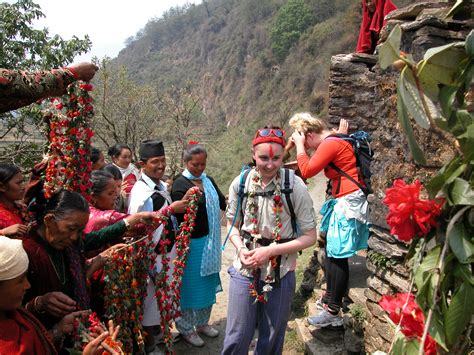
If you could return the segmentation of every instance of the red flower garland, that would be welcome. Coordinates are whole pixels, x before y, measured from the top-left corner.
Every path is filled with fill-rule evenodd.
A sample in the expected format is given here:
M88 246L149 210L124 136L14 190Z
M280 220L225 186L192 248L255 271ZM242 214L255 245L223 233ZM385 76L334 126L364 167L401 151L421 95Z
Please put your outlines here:
M425 235L429 232L431 228L437 226L437 222L436 218L441 214L441 210L444 203L444 199L428 200L423 200L419 198L422 185L418 179L412 184L406 184L402 179L398 179L393 182L393 187L386 190L386 195L383 201L389 208L389 212L386 218L387 223L390 227L390 233L397 236L401 240L405 242L409 242L416 236L420 237Z
M195 225L195 220L198 206L197 203L202 193L198 187L192 187L190 199L184 218L184 222L180 224L179 233L175 239L176 257L173 261L174 267L170 282L168 274L170 269L170 258L166 256L166 251L169 241L161 238L159 244L160 253L162 257L162 268L155 280L155 294L160 312L161 329L163 333L163 338L166 348L166 353L173 353L172 348L173 341L171 332L172 322L181 316L180 306L182 278L189 250L190 237Z
M389 313L389 317L395 324L400 326L401 331L406 337L420 340L423 334L425 324L425 318L423 312L415 301L415 296L411 293L398 293L396 296L384 295L379 302L379 304L383 309ZM426 355L436 354L437 345L434 339L429 334L423 347Z
M93 135L90 125L93 114L92 98L88 93L94 88L89 84L80 82L71 84L67 87L67 94L59 98L51 99L50 104L45 113L45 120L48 124L46 130L48 141L47 151L49 159L45 174L45 195L48 199L56 190L63 188L80 193L89 200L89 192L91 185L90 176L92 165L90 158L91 139Z

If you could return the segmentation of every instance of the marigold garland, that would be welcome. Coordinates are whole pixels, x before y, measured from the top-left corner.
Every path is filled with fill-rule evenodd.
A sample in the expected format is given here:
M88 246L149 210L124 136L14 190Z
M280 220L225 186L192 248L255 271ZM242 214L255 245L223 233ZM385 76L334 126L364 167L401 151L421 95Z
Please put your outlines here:
M275 281L275 277L273 276L278 265L277 258L276 256L272 256L269 260L272 269L273 275L269 275L264 279L265 283L260 294L258 291L258 285L260 278L260 269L253 270L253 281L249 286L251 296L255 298L255 302L267 303L268 297L268 293L274 289L272 285ZM262 176L257 169L252 179L252 186L248 194L248 198L247 202L249 217L252 224L251 236L257 239L261 237L259 233L258 210L258 204L256 192L256 185L262 183ZM282 226L281 217L281 213L283 210L283 205L281 195L280 173L278 173L276 177L275 188L273 195L273 206L272 211L274 215L274 225L272 231L272 245L277 243L281 238L281 230Z
M77 82L67 86L67 94L59 98L54 98L49 101L44 116L46 124L48 164L46 169L44 186L45 192L45 197L49 198L54 192L62 188L80 193L89 200L89 191L91 186L90 177L92 165L90 161L90 150L93 133L90 125L93 114L92 98L88 93L93 90L92 85L82 82Z

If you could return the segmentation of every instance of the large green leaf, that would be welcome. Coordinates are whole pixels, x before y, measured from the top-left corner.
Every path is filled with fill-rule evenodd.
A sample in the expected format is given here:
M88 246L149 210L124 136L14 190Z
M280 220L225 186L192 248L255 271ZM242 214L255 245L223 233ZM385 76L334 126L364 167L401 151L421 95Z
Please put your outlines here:
M443 316L438 309L434 309L433 312L432 318L430 323L429 330L430 335L434 338L436 342L440 345L447 351L448 351L444 326L444 321Z
M400 77L400 85L398 85L399 91L408 112L420 126L426 129L430 128L430 122L427 115L429 113L433 119L434 119L440 116L434 104L429 97L419 92L414 76L410 68L406 67L402 70ZM421 94L423 97L427 106L428 113L426 112L422 102Z
M407 113L406 108L399 90L401 83L399 77L398 82L397 95L398 93L397 101L397 105L398 115L402 128L405 132L410 150L415 161L420 164L426 164L426 160L423 152L417 143L414 134L410 119Z
M471 30L471 31L466 38L465 44L466 50L467 55L472 58L473 56L474 58L474 30Z
M454 264L453 272L454 276L455 276L460 279L464 281L462 282L467 282L474 286L474 277L472 274L471 266L470 263L463 264L459 263Z
M431 48L427 50L424 56L424 60L419 62L418 66L418 75L421 81L431 81L435 80L445 85L451 85L454 83L455 73L457 72L460 63L466 56L464 49L461 43L457 43L455 42L442 46Z
M441 249L441 246L438 245L428 252L427 254L423 259L421 263L414 271L415 272L414 276L416 285L418 289L421 289L423 285L425 280L437 266L438 261Z
M410 340L405 342L405 350L404 354L407 355L418 355L420 346L420 344L418 340Z
M460 263L469 263L469 259L474 253L474 245L470 242L470 237L467 230L462 222L460 222L455 224L448 235L449 245L451 249L456 256Z
M450 202L455 205L474 205L474 191L470 186L468 182L460 178L456 178L453 183L453 184L449 186L448 192L447 196Z
M436 176L432 178L426 186L426 188L429 193L431 200L435 197L438 191L442 189L443 185L452 183L451 182L463 173L467 165L462 163L462 159L460 157L456 157L450 162L444 166Z
M440 90L438 98L439 97L440 106L441 106L444 117L449 118L451 115L453 110L453 106L458 88L454 86L445 86Z
M466 131L462 134L458 136L458 139L463 153L466 161L469 161L474 160L474 123L471 123L466 129Z
M391 353L393 355L402 355L404 354L405 336L400 332L399 331L396 335L396 340L393 345Z
M421 275L423 284L419 287L417 286L418 290L416 296L416 302L424 312L426 312L433 307L432 300L432 295L434 290L433 287L433 273L429 272L424 272L422 276Z
M474 287L468 283L463 283L453 296L447 312L444 316L445 320L445 328L448 345L453 345L466 328L470 320L474 310Z
M400 55L400 51L401 33L402 35L401 29L399 25L396 25L393 29L387 39L382 45L378 47L379 55L379 63L381 68L384 69L388 68L394 62L400 58L399 53Z

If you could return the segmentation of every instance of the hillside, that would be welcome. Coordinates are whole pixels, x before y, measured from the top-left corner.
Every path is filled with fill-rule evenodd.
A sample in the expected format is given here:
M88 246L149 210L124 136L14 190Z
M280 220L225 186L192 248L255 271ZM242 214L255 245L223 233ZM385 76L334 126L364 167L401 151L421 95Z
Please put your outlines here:
M222 0L208 0L199 5L189 5L171 9L163 17L152 20L133 38L128 39L126 48L121 51L115 62L126 67L131 78L141 83L151 85L161 90L172 85L180 87L190 82L202 99L203 121L198 123L202 131L202 140L208 143L210 153L208 170L224 188L238 172L242 164L250 159L248 143L257 126L264 124L284 125L294 111L307 110L324 116L327 99L327 81L330 58L333 54L353 52L356 44L361 17L360 0L358 0ZM283 55L275 49L275 33L282 28L289 37L290 47ZM412 1L394 1L398 6Z

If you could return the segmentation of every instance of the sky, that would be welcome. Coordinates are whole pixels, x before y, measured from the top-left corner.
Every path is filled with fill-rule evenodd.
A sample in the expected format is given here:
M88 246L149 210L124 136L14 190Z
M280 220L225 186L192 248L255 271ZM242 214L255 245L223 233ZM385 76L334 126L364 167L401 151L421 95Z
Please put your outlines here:
M58 34L64 39L69 39L74 35L83 38L87 33L92 41L92 50L86 54L76 57L73 62L90 61L93 56L101 58L106 55L112 58L116 57L120 50L125 47L124 43L127 38L135 36L138 31L144 27L149 20L155 17L160 17L162 13L172 7L189 3L199 4L201 0L138 0L128 1L92 0L69 1L59 0L34 0L40 7L45 17L35 23L36 28L48 27L50 36ZM10 4L15 1L9 0Z

